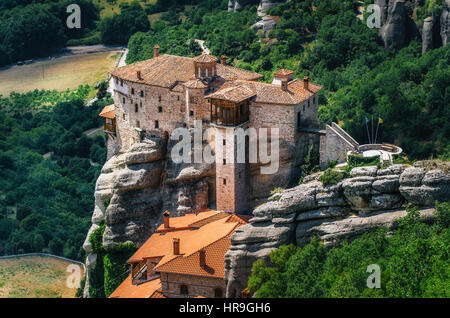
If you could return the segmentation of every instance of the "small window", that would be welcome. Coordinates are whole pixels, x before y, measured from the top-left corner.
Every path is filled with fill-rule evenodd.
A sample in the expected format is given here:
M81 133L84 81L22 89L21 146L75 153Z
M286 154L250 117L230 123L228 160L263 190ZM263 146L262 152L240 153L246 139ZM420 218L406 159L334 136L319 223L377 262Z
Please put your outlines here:
M139 128L140 128L140 121L136 121L136 127Z
M124 113L123 115L123 120L127 119L126 118L126 115Z
M159 106L158 108L158 112L161 113L163 112L163 110L162 106Z
M180 96L177 96L177 100L179 101L180 100Z
M226 139L223 139L223 146L227 145L226 144Z
M223 165L226 165L226 159L223 159Z
M226 185L226 179L224 177L223 182L223 184Z
M194 111L190 110L189 114L191 117L194 116Z
M157 120L155 120L155 127L156 129L159 128L159 121Z
M135 112L138 112L139 108L138 109L138 104L135 104Z
M180 288L180 294L183 295L188 295L188 286L186 285L181 285Z
M115 83L118 84L118 80L119 79L115 78Z
M134 88L131 89L131 94L134 95Z
M308 109L310 106L310 100L308 98Z
M161 102L161 96L159 96L158 99L159 102Z
M127 103L126 102L125 98L123 98L123 104Z
M144 92L142 89L140 92L140 96L143 97L144 97Z
M215 298L223 298L223 292L221 288L216 288L214 291Z
M120 83L121 86L123 86L123 80L121 80Z

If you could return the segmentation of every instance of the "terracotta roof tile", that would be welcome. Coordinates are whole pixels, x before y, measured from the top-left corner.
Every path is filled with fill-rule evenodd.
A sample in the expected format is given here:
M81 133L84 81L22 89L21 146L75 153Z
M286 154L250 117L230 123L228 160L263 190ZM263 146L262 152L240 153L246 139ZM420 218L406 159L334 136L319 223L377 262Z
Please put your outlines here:
M192 58L165 54L154 58L113 69L110 73L114 76L128 81L163 87L170 87L177 82L185 83L196 79L194 69L194 59ZM254 72L240 69L225 65L217 64L217 75L227 80L234 80L238 79L245 80L256 80L263 75ZM141 79L138 78L137 71L141 71Z
M214 56L207 54L202 54L193 58L194 61L202 63L206 63L217 62L217 58Z
M293 74L293 72L294 71L285 69L281 69L273 73L274 76L281 77L285 77Z
M106 106L102 109L102 110L99 115L100 117L112 119L115 118L114 104Z
M308 99L318 92L322 87L322 86L309 82L307 90L303 88L303 80L295 79L288 83L288 90L284 91L280 85L251 81L237 80L226 84L216 92L204 97L207 98L216 98L217 95L219 98L232 101L244 99L251 94L247 94L247 90L239 89L229 94L227 93L234 91L229 87L245 87L256 95L252 100L261 103L275 104L296 105ZM239 96L238 93L242 93Z
M164 263L173 253L173 238L180 238L180 254L190 254L213 242L219 238L224 236L231 232L236 224L234 223L226 223L227 217L220 212L211 211L201 212L196 216L195 214L178 217L170 218L170 226L183 229L164 232L160 232L154 233L128 261L130 263L138 262L151 257L164 257L159 263ZM224 216L217 220L212 217L211 222L204 225L199 228L189 227L190 224L218 214Z
M155 279L138 285L133 285L132 282L131 275L130 274L108 298L150 298L150 297L154 298L153 296L161 287L161 283L160 278ZM161 296L157 298L162 298Z
M235 86L225 87L213 93L206 96L206 98L210 98L215 99L231 101L237 103L238 103L242 101L253 97L256 95L255 91L254 91L245 85L239 85Z
M194 88L203 89L209 86L203 83L200 79L194 79L196 80L191 80L185 83L184 82L184 86L188 87L189 88Z

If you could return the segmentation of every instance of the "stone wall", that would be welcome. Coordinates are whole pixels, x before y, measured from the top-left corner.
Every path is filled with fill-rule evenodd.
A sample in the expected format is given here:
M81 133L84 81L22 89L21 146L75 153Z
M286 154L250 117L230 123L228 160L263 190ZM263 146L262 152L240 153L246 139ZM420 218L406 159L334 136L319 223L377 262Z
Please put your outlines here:
M225 277L227 285L227 297L237 297L246 286L254 260L268 257L270 251L284 244L293 243L299 246L307 244L312 236L317 236L324 245L337 245L345 238L354 238L368 231L372 231L381 226L395 228L397 219L406 215L404 204L411 203L422 208L421 213L422 217L430 217L435 213L433 208L435 200L446 201L450 198L450 163L428 160L427 162L416 162L414 166L400 165L393 165L385 169L379 169L375 166L354 168L349 177L334 185L324 186L318 179L323 172L306 177L303 184L273 195L263 204L254 209L252 218L249 224L239 227L231 237L231 246L225 257Z
M192 298L197 296L201 296L209 298L215 298L215 289L220 288L223 292L224 297L225 295L225 284L223 278L211 277L203 277L170 273L161 273L161 277L162 293L170 298ZM180 295L180 285L188 285L188 295Z

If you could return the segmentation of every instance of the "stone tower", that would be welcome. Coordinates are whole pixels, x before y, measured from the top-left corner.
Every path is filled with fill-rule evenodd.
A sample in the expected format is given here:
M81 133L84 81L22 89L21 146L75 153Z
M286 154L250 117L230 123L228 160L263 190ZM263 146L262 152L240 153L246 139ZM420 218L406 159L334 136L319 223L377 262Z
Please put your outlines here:
M248 191L249 187L248 182L248 142L245 143L243 151L245 152L244 156L245 162L239 161L238 152L242 150L237 145L238 139L235 135L236 127L223 127L217 126L215 138L216 148L216 200L217 210L222 211L238 213L245 213L249 206Z

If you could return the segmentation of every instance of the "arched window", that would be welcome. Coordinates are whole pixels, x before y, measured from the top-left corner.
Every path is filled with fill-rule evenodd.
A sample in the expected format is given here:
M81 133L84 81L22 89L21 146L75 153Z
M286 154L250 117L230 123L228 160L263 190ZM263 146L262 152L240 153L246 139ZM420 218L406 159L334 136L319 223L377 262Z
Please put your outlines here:
M223 298L223 292L221 288L216 288L214 291L215 298Z
M181 285L180 288L180 294L183 295L188 295L188 286L186 285Z

